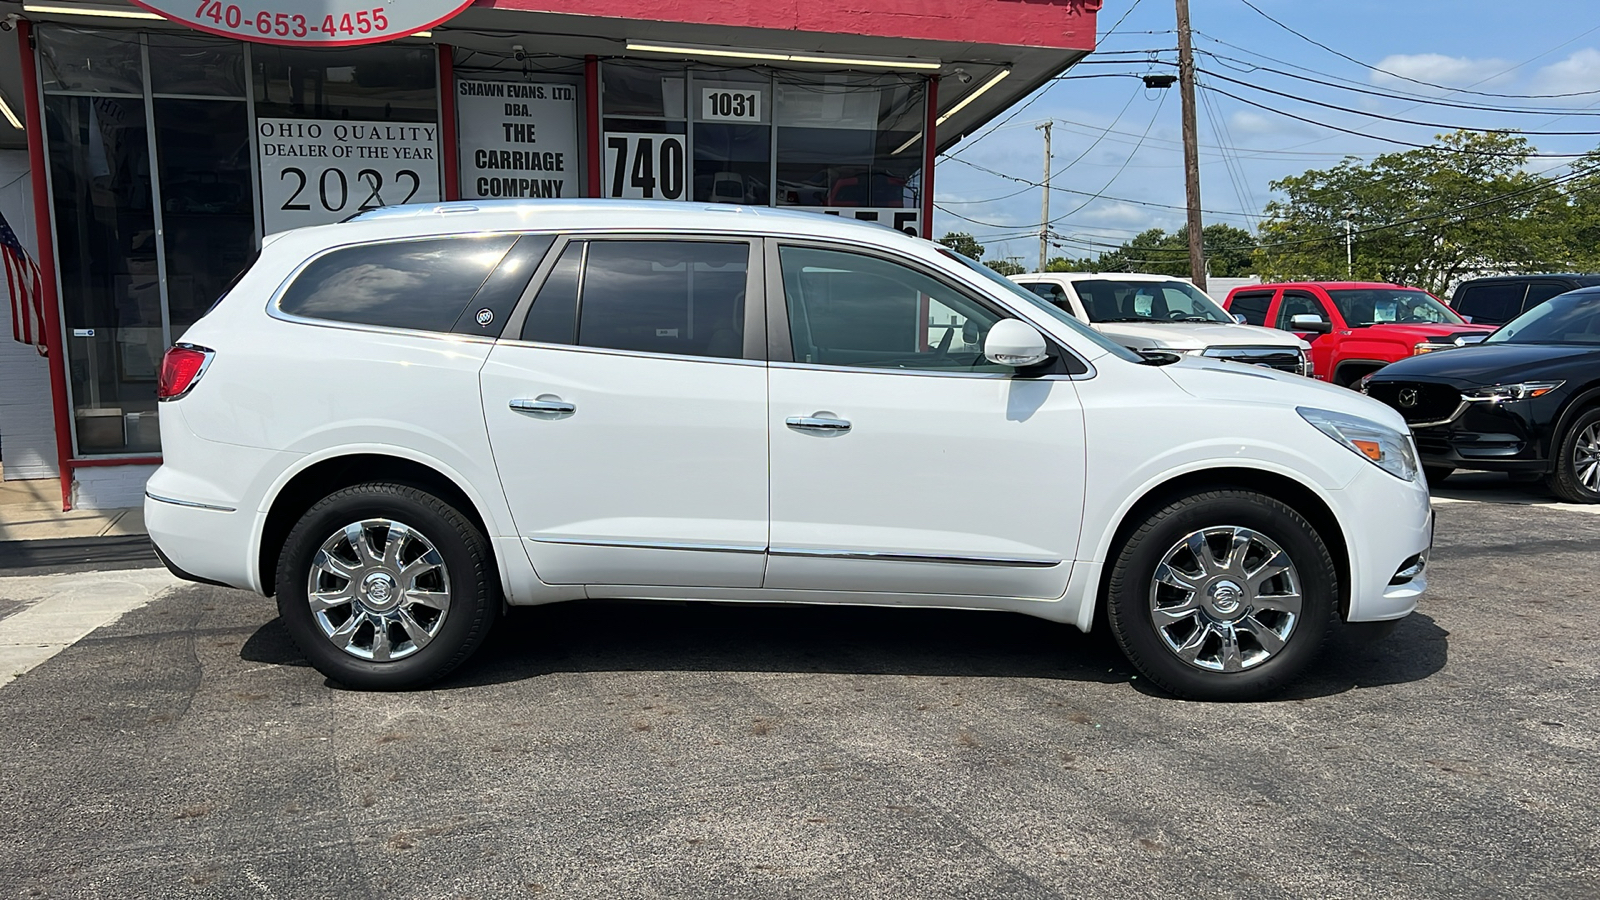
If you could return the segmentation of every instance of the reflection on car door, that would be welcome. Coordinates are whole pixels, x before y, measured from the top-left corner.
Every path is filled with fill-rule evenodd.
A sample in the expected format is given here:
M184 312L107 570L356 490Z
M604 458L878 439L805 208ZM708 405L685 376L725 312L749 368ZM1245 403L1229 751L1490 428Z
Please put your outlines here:
M1006 313L908 262L827 246L770 242L767 256L770 335L771 547L765 586L773 589L1055 598L1065 589L1082 515L1084 460L1083 417L1073 382L1065 377L1022 378L982 357L982 337Z
M764 569L767 529L766 377L759 242L700 238L695 240L574 240L554 249L538 292L508 323L508 332L491 352L481 376L483 406L496 462L514 519L538 575L545 583L759 587Z

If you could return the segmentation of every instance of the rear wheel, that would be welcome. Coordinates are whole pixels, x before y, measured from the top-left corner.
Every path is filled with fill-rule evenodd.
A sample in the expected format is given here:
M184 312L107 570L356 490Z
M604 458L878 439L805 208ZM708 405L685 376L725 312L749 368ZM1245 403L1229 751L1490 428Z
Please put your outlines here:
M1328 550L1314 528L1293 509L1270 497L1242 490L1219 490L1183 498L1154 513L1132 534L1114 563L1109 588L1108 621L1121 647L1135 667L1156 685L1178 696L1200 700L1254 700L1282 689L1315 659L1326 636L1338 593L1337 573Z
M1582 412L1558 441L1555 470L1546 478L1548 488L1562 500L1577 503L1600 503L1600 407Z
M279 612L289 632L311 663L327 677L355 688L390 690L421 686L442 677L470 656L481 644L500 608L497 576L486 539L468 518L449 504L417 488L397 484L369 483L339 490L313 506L290 531L277 575Z

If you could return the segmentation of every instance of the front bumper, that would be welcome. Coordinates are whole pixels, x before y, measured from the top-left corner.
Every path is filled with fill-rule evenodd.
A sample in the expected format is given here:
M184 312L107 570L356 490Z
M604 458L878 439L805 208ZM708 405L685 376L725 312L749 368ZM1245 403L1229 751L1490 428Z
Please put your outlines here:
M1535 425L1539 401L1519 401L1510 403L1475 402L1466 404L1458 416L1444 424L1412 428L1422 464L1432 466L1506 472L1546 472L1550 467L1541 430Z
M1349 606L1344 615L1349 622L1387 621L1402 618L1415 610L1419 598L1427 587L1427 560L1433 540L1433 511L1426 486L1416 482L1403 482L1370 465L1338 494L1336 514L1345 525L1351 565Z

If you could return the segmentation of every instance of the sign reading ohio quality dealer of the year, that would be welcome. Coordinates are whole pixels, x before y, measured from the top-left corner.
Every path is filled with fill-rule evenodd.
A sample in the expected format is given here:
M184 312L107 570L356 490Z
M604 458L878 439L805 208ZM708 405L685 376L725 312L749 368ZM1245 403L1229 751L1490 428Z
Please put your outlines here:
M425 30L451 18L471 4L472 0L288 0L132 0L141 7L198 30L249 41L295 45L346 46L387 41Z
M460 155L461 190L463 198L563 198L580 196L577 109L577 87L568 84L460 80L456 92Z
M337 222L363 210L410 202L437 202L440 198L437 125L424 123L377 123L342 120L263 118L258 120L258 147L265 234L270 234L298 227Z

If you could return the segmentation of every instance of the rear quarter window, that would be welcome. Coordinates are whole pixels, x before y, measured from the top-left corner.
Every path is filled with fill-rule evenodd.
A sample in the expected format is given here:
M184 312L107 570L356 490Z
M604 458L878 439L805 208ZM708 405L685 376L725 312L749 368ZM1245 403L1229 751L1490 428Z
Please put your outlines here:
M1520 282L1465 285L1455 293L1453 305L1457 313L1478 323L1493 324L1506 322L1520 313L1526 284Z
M297 317L421 331L448 332L516 240L514 234L479 237L459 237L366 244L332 250L305 267L279 300L278 310Z

